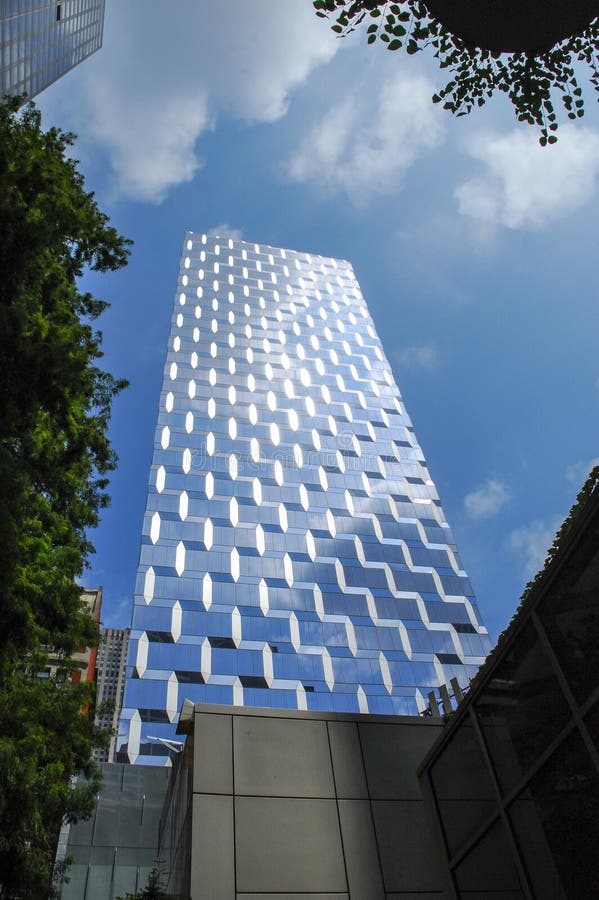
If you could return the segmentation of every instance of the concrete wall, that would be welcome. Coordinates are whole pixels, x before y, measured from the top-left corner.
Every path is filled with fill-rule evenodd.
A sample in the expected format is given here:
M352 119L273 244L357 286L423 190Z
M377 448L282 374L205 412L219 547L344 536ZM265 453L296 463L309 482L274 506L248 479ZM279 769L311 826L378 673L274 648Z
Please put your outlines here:
M172 785L170 809L164 814L160 857L167 863L177 855L168 892L194 900L308 900L417 900L442 900L442 879L425 816L416 770L442 728L440 720L264 710L196 705L191 728L193 740L177 768L178 787Z

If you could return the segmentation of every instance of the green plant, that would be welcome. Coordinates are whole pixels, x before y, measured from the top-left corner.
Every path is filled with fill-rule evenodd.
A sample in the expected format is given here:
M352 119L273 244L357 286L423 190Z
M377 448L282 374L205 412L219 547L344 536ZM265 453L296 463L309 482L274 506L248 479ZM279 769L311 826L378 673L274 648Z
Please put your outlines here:
M150 873L146 887L134 893L127 893L124 898L120 897L116 900L169 900L168 895L163 891L161 886L162 874L160 869L155 866Z
M100 368L101 335L92 325L108 304L80 289L79 279L85 268L101 271L115 270L127 263L128 243L108 224L68 152L75 138L56 129L42 130L40 113L31 103L19 112L20 97L0 103L0 425L0 899L9 900L47 900L60 824L87 817L93 812L100 774L92 761L93 747L106 738L83 711L93 704L94 684L72 684L66 675L78 667L70 658L78 648L97 643L97 628L80 601L81 588L76 584L93 549L89 535L107 502L107 476L117 463L106 434L114 397L126 384ZM58 678L38 678L48 663L48 647L60 661Z
M458 116L466 115L475 107L480 107L498 91L506 94L513 105L517 119L540 128L540 142L542 146L557 142L558 120L553 98L560 97L568 118L574 121L584 115L584 100L574 67L576 62L584 64L590 69L589 81L599 93L599 20L595 19L585 30L562 41L546 51L535 54L523 52L501 53L469 45L433 17L422 0L400 0L394 3L383 0L312 0L318 16L334 19L333 30L342 38L360 27L365 27L368 44L380 40L391 52L404 48L409 55L430 48L442 68L450 70L451 78L443 88L433 95L433 101Z

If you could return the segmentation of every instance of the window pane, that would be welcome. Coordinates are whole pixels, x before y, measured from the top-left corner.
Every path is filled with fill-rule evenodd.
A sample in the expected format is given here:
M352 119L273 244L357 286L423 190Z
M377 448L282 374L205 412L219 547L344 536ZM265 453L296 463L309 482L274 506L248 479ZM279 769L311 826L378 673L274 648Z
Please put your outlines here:
M458 728L430 772L449 852L452 856L464 843L497 809L493 786L481 749L468 718Z
M530 623L520 634L509 653L495 670L494 676L475 705L476 714L480 720L486 742L501 785L506 791L517 783L547 746L565 726L569 718L569 708L545 653L541 647L534 626Z
M508 896L515 899L524 896L503 822L499 820L469 853L455 870L456 881L461 897L468 897L473 892L472 896L481 897L505 896L504 892L510 892Z
M599 582L599 525L587 528L583 537L563 568L539 610L539 616L544 626L574 695L581 704L599 684L599 608L597 604L597 586Z
M599 869L597 865L597 849L599 845L599 779L577 729L566 739L532 780L529 786L511 806L509 813L536 896L577 900L599 896Z

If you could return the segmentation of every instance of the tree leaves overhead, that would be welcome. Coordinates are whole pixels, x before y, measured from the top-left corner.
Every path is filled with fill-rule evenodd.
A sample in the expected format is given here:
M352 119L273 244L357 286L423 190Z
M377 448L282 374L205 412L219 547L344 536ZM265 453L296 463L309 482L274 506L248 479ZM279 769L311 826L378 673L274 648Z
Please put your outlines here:
M74 584L92 548L85 530L97 524L99 511L108 503L106 475L117 463L106 436L112 398L125 385L96 366L102 355L101 336L92 325L108 304L80 290L76 280L86 266L101 272L124 265L128 254L127 244L108 223L91 194L86 192L75 162L65 155L74 138L55 129L42 132L39 113L31 104L18 116L15 101L0 107L0 441L0 570L3 574L0 590L0 670L42 643L69 652L86 643L93 628L80 607L78 588Z
M537 53L516 52L501 53L469 45L429 14L426 5L420 0L401 0L397 4L383 0L312 0L318 16L334 20L333 30L342 38L360 27L365 27L369 45L379 40L394 52L403 47L409 55L430 47L441 69L449 69L452 79L432 96L433 101L458 116L466 115L475 107L480 107L498 91L508 96L518 120L539 127L541 146L555 143L558 120L553 97L558 96L569 119L576 120L584 115L584 101L574 68L575 63L587 65L592 86L599 92L599 19L595 19L584 31L558 43L550 49Z
M107 476L117 462L106 435L112 400L125 384L100 368L101 336L93 324L108 304L79 289L78 278L87 267L100 272L117 269L126 263L129 243L119 236L85 187L75 161L67 156L74 137L53 128L44 133L39 113L31 103L19 113L19 99L9 99L0 105L0 422L0 896L4 900L48 898L58 832L64 817L68 822L91 814L99 781L91 752L102 738L91 717L82 713L94 701L94 685L72 685L67 675L78 666L70 657L79 648L97 643L96 627L81 602L75 579L83 572L92 548L88 535L108 501ZM48 648L59 658L60 679L36 677L47 664Z

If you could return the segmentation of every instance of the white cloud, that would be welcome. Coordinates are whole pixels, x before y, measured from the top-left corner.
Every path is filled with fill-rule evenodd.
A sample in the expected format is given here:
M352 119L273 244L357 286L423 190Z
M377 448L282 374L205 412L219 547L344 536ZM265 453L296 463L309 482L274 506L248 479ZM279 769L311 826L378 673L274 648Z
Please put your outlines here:
M433 343L409 346L395 351L393 355L399 365L409 369L420 369L430 371L436 369L439 363L439 356L437 348Z
M538 143L538 136L533 129L522 128L505 135L494 133L478 134L467 148L467 153L485 166L483 173L460 184L455 191L459 212L479 224L492 228L501 225L511 229L540 228L577 209L589 200L595 190L599 168L599 133L590 129L566 124L559 129L558 143L542 148Z
M580 490L586 480L592 468L599 465L599 457L588 460L581 460L569 466L566 471L566 479Z
M80 136L85 157L105 153L112 170L116 194L159 203L170 189L191 179L201 164L196 151L197 140L224 113L247 122L274 122L286 113L292 91L302 84L314 68L332 58L339 45L329 28L315 16L310 3L274 4L266 0L223 0L218 4L201 4L194 0L177 0L176 13L166 13L159 4L131 0L107 5L103 48L74 72L58 91L50 90L40 103L50 117L73 128Z
M485 483L475 490L466 495L464 501L464 505L467 515L474 519L483 519L491 517L499 512L506 504L509 500L511 495L509 490L506 485L495 479L488 479Z
M524 560L523 576L529 579L542 569L549 549L553 543L556 533L561 523L560 517L555 517L548 523L541 520L536 520L527 525L519 527L511 532L509 536L509 547Z
M223 223L216 225L209 229L209 233L224 238L228 238L239 241L243 239L243 233L242 229L232 227L226 223Z
M359 87L353 86L351 95L329 110L310 127L300 146L290 160L286 169L292 178L303 183L311 182L330 190L344 192L356 205L364 205L375 196L400 188L406 171L424 152L438 146L444 133L439 110L431 103L434 84L422 75L407 74L396 69L376 83L366 81Z

